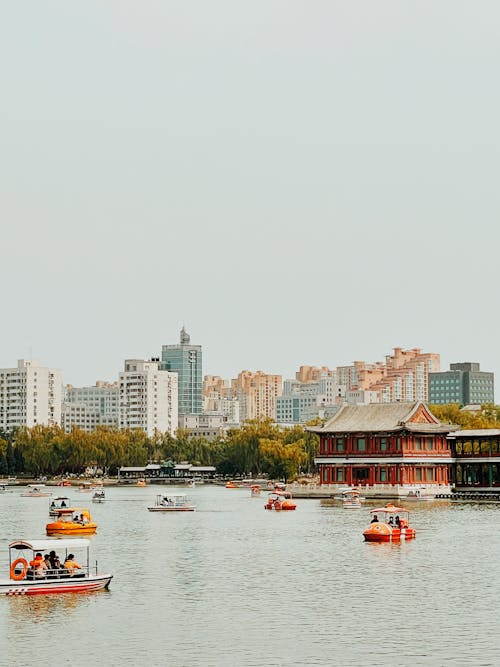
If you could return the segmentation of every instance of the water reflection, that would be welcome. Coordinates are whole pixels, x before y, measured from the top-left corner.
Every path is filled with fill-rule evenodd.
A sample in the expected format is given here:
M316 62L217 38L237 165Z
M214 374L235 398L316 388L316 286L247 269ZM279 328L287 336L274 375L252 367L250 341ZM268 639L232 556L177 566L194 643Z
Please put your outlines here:
M71 615L80 607L84 607L92 604L92 598L101 594L100 590L99 592L61 594L26 596L7 597L9 618L12 623L20 625L28 619L33 623L42 623L51 622L55 619L63 618L67 621L71 619ZM110 591L101 591L105 595L109 595Z

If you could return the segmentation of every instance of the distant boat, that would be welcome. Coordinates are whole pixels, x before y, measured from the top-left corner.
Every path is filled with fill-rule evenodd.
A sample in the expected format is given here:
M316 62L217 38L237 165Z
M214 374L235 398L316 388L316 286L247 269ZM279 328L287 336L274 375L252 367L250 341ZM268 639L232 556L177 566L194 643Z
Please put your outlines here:
M58 516L58 511L72 506L69 497L65 496L58 496L51 499L49 506L49 516Z
M96 488L94 492L92 499L93 502L97 503L101 503L105 501L105 492L103 488Z
M49 497L53 494L46 490L44 484L29 484L28 487L29 490L27 492L21 493L21 496L26 497Z
M155 505L147 508L149 511L156 512L195 511L195 506L189 503L186 494L161 494L156 496Z

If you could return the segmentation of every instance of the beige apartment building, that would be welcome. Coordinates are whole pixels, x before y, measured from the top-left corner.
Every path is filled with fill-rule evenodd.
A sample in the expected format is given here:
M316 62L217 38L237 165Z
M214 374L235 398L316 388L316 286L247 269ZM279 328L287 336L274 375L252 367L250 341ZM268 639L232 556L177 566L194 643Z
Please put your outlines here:
M237 378L232 380L231 385L234 394L238 399L240 407L240 415L241 421L251 419L268 418L276 419L276 398L282 395L283 391L283 381L281 375L277 375L267 374L260 370L255 372L244 370L239 374Z
M406 350L396 346L392 355L386 355L385 362L366 363L361 361L354 362L353 366L337 368L338 383L345 385L348 390L361 390L375 392L379 398L379 402L389 402L428 401L429 395L429 372L439 372L440 366L440 355L435 353L424 353L418 348Z

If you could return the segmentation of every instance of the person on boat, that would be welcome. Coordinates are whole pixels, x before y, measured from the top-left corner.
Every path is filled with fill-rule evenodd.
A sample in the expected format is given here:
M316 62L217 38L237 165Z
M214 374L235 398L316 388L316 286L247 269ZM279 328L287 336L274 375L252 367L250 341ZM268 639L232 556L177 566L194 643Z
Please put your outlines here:
M49 555L50 567L51 570L56 571L60 570L62 567L60 560L55 551L50 551Z
M374 515L371 521L371 523L375 523L378 522L378 516L376 515Z
M87 517L82 513L81 515L80 513L79 522L83 525L84 525L89 522L88 521Z
M61 502L61 508L65 508L66 506L66 504L64 500Z
M41 553L37 553L32 561L30 561L30 565L33 571L36 578L41 578L45 577L46 572L48 568L47 567Z
M70 575L70 576L74 576L76 568L77 569L82 569L80 565L74 560L74 554L68 554L68 555L64 563L64 567L69 571Z
M398 529L399 527L400 529L401 525L400 519L398 514L395 519L395 524Z
M394 524L394 521L392 516L390 516L388 521L388 525L391 526L395 525Z

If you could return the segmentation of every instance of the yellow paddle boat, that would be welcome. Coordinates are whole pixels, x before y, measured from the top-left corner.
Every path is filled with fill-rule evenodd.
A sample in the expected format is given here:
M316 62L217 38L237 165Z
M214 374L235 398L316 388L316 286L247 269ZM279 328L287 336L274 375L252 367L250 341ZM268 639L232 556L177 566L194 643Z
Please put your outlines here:
M57 511L56 520L46 525L46 534L49 536L86 535L96 534L97 524L91 520L90 511L86 508L62 508Z

